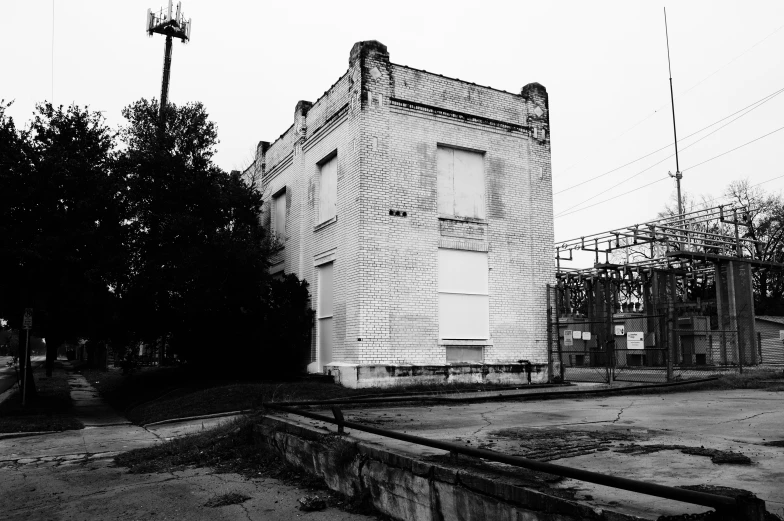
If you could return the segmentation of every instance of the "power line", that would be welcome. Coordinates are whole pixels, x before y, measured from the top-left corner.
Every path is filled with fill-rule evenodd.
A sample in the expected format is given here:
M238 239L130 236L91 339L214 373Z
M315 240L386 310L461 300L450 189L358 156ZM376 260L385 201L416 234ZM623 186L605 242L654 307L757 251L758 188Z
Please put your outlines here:
M650 170L654 167L673 157L674 153L657 162L631 176L617 183L613 186L594 195L567 209L567 212L580 206L612 190L638 176ZM777 92L747 111L731 120L718 128L702 137L690 144L682 148L682 152L686 150L731 124L746 115L755 110L774 97L784 91L784 88Z
M782 130L784 130L784 126L783 126L755 139L741 145L730 150L717 155L710 158L697 164L687 168L689 170L693 169L706 163L730 153L773 134Z
M558 218L578 212L598 205L639 190L645 188L668 178L668 176L657 180L624 193L609 198L591 205L576 209L571 208L566 210L566 213L562 212L554 217ZM784 126L779 128L768 133L720 154L687 168L692 169L737 150L762 139L782 130L784 130ZM778 178L776 178L765 181L759 184L766 183Z
M610 174L666 149L674 143L668 143L668 144L654 151L640 157L599 175L563 189L553 194L556 195L570 190ZM688 135L680 140L683 141L702 132L703 131L755 105L763 103L776 96L784 92L784 87L740 109L735 112L720 119Z
M691 212L698 211L710 206L717 206L718 202L724 199L728 199L732 196L723 195L715 198L711 198L710 200L699 203L689 210ZM784 174L778 176L747 187L750 188L754 188L773 181L784 178ZM668 178L663 178L638 188L628 193L639 190ZM570 213L576 213L586 208L584 208ZM564 241L555 241L555 244L560 243ZM609 198L608 201L614 198ZM620 195L626 195L625 193ZM597 205L602 203L596 203Z
M559 218L588 209L593 207L610 201L637 191L662 181L669 179L669 176L663 177L652 182L623 193L581 208L570 211L567 210L567 213L561 213L554 218Z
M764 42L784 28L784 24L762 39L757 42L711 73L678 95L675 99L679 99L712 77L720 71ZM663 108L668 104L663 104L647 116L616 136L610 139L609 142L615 141L648 120L659 112ZM561 172L563 173L566 173L592 155L590 152ZM560 173L552 178L558 177L562 174Z

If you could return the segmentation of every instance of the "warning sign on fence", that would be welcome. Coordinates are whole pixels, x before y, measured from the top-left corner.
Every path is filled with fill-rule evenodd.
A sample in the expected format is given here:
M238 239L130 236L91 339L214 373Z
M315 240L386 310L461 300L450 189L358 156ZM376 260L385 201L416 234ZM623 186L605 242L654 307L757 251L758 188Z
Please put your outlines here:
M627 340L627 349L644 349L644 332L626 332Z
M573 346L573 339L572 330L565 330L564 333L564 346L569 347Z

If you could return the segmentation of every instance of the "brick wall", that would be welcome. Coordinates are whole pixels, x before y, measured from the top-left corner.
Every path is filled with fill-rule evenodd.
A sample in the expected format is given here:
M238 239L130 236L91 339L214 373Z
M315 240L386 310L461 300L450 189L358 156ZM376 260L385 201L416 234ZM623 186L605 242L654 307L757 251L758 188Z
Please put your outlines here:
M445 347L438 342L438 246L489 252L490 322L492 344L485 348L485 361L528 360L546 362L546 316L545 285L553 281L553 226L548 99L544 87L530 83L517 95L390 63L386 47L376 42L360 42L352 48L347 72L314 103L299 102L295 110L294 125L271 145L262 147L257 163L263 165L265 204L285 186L287 193L287 237L282 255L285 270L311 282L312 302L317 302L316 263L334 261L335 283L333 361L368 364L389 363L445 363ZM483 223L439 218L437 204L436 148L439 144L483 151L485 160L487 218ZM337 220L316 226L320 177L319 162L337 151L338 160ZM406 216L390 215L390 211L406 212ZM315 334L312 355L316 359Z

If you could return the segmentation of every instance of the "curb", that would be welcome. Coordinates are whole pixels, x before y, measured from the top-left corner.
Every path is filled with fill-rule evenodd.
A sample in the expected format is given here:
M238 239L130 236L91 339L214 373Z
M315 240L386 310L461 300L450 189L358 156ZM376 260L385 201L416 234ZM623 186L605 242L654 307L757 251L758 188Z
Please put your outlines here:
M666 388L713 381L719 377L709 377L707 378L663 383L628 386L613 388L575 390L563 391L549 391L500 394L488 396L435 396L425 395L405 397L376 398L354 399L349 398L335 399L328 401L308 401L274 402L278 405L293 406L324 406L366 404L364 405L391 403L420 402L429 402L441 404L458 403L492 402L507 400L530 400L555 398L568 396L618 394L647 389Z
M143 428L147 428L147 427L195 420L216 418L239 415L244 414L251 411L251 409L241 410L203 415L179 418L169 419L139 425Z
M35 431L33 432L28 432L6 433L0 433L0 441L25 437L39 436L40 435L61 433L66 431Z

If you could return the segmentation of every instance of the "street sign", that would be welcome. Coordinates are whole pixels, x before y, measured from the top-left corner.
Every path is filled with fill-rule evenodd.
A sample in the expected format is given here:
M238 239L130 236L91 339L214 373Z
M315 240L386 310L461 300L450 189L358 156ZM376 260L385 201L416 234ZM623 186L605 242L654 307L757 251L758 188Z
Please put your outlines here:
M644 332L627 332L627 349L644 349Z
M31 308L25 308L25 310L23 318L23 329L27 329L28 330L32 328L32 319L33 309Z

